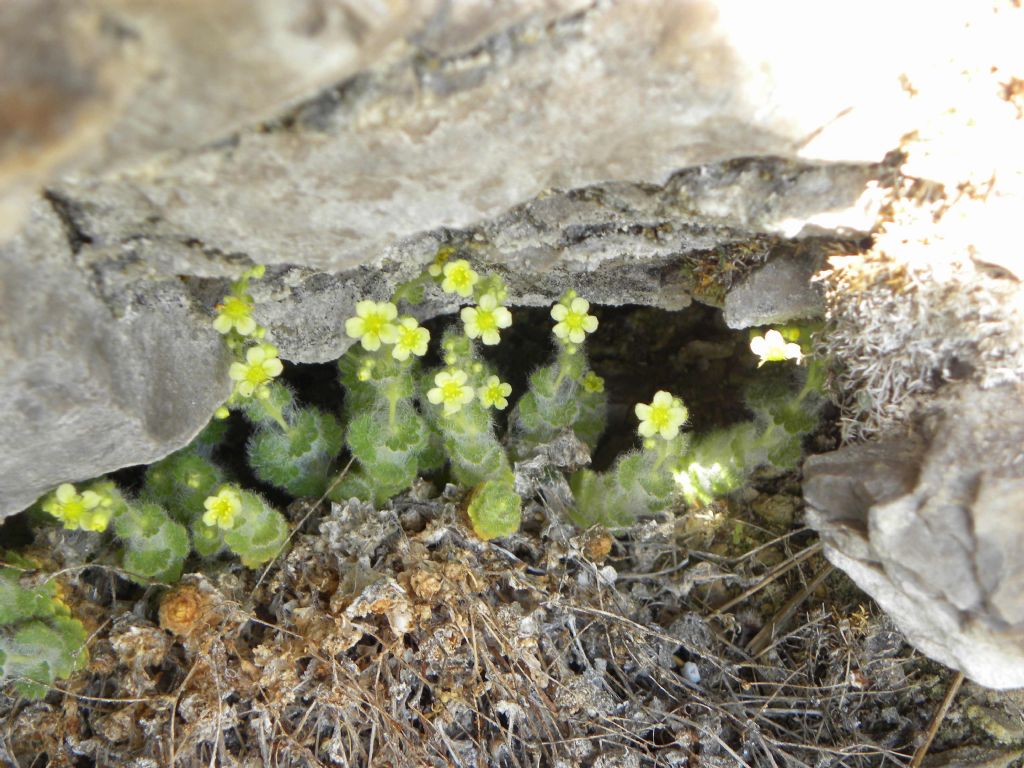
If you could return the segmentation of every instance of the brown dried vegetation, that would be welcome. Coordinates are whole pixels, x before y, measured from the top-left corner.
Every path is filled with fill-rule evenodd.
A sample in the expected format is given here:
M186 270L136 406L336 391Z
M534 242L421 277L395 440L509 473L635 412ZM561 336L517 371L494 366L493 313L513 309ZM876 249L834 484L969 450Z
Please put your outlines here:
M741 537L732 522L752 515L750 507L708 510L705 518L668 518L643 524L626 537L599 530L579 532L552 520L535 506L522 532L498 545L475 540L459 522L455 494L429 499L424 485L383 511L353 502L314 514L285 556L262 573L220 563L162 596L131 588L100 567L70 570L71 599L100 618L91 639L89 668L38 704L0 696L0 748L16 765L97 765L396 766L568 766L905 765L950 674L909 654L890 624L861 607L862 599L839 574L830 577L828 592L810 593L789 630L780 625L764 652L754 655L748 647L763 625L823 567L808 531L775 524L775 533L745 521Z

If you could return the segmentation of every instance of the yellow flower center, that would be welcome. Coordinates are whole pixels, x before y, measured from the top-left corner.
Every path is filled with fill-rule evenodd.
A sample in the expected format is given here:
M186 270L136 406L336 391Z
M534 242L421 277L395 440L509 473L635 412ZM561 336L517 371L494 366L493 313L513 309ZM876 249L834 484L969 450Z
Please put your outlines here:
M228 498L216 498L214 502L211 504L210 508L219 524L228 524L233 520L234 514L234 505L232 500Z
M399 345L405 348L412 350L417 344L419 337L416 328L408 328L402 327L400 330Z
M84 503L80 498L75 498L62 505L62 511L65 520L69 522L78 522L86 510Z
M564 321L567 326L570 330L579 330L583 329L583 324L585 319L585 315L570 311L567 315Z
M257 386L269 380L269 377L262 363L261 363L248 366L245 375L245 380Z
M476 323L479 329L482 331L496 330L497 326L497 322L493 311L483 310L478 310Z
M462 394L462 385L461 385L455 381L448 381L442 387L442 397L445 402L450 402L458 400Z
M386 322L386 321L382 315L378 313L373 313L364 319L364 330L367 335L379 335L382 328Z
M671 417L670 408L666 406L654 405L651 409L648 421L656 428L660 430L669 425Z
M225 298L222 308L222 314L233 320L238 320L249 316L251 310L249 305L241 299L233 296L230 296Z
M467 288L471 287L470 271L463 267L453 269L449 276L453 284L459 289Z

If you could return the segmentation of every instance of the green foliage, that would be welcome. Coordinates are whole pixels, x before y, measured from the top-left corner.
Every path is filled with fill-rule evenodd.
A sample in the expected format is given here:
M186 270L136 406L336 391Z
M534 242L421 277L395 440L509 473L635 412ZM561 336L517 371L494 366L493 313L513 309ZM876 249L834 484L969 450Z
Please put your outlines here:
M293 409L288 418L289 426L287 430L280 429L277 424L265 424L251 438L248 448L249 463L256 475L263 481L281 488L296 497L312 497L321 495L327 488L331 474L332 463L342 447L343 433L337 418L311 407Z
M180 579L184 561L190 551L188 533L183 525L171 519L165 510L155 503L148 502L137 505L130 505L114 519L115 532L124 544L122 565L134 581L143 585L152 582L173 583Z
M518 530L521 520L522 499L515 492L511 478L486 481L473 490L467 509L467 513L476 534L485 540L511 535Z
M635 522L637 514L653 513L666 509L672 502L676 493L674 468L689 446L689 435L680 434L671 440L657 438L647 441L643 450L623 455L610 470L604 473L582 470L574 474L570 482L575 501L575 508L570 514L572 521L584 528L598 523L612 529L627 526Z
M241 507L232 527L224 531L223 540L230 550L239 556L246 567L256 567L267 562L279 554L287 541L289 532L287 522L281 513L270 506L258 495L235 488L241 500Z
M355 343L337 362L346 397L340 416L299 404L291 390L277 379L284 369L276 347L263 341L266 330L256 323L248 283L264 274L259 267L246 271L217 308L216 329L224 335L235 359L229 370L235 390L217 417L239 408L255 428L246 451L255 476L295 497L316 497L326 492L339 503L353 497L380 505L413 485L422 474L449 471L451 479L470 491L465 508L476 534L485 539L510 535L520 526L523 501L516 492L511 458L527 458L568 429L594 450L606 425L608 405L603 380L590 369L585 345L599 323L588 302L569 289L551 309L555 360L530 374L527 391L515 402L510 384L502 381L486 356L512 321L506 284L498 275L480 275L452 249L441 248L428 273L400 286L392 301L359 301L344 330ZM761 363L810 360L805 367L769 366L746 393L754 419L695 438L681 431L688 414L680 399L659 391L651 403L635 406L644 447L621 457L608 472L579 471L570 480L576 503L570 517L580 526L626 527L640 514L655 514L681 501L696 506L737 490L760 464L791 467L800 459L802 438L816 426L822 402L823 365L807 357L792 332L788 337L771 330L757 341ZM211 458L227 427L215 421L188 446L148 468L139 503L127 499L108 481L97 481L80 492L66 483L44 498L39 508L69 529L103 533L110 522L123 548L119 556L126 571L140 584L176 582L191 551L209 559L229 549L251 568L269 561L285 547L289 531L286 519L257 495L225 483L225 473ZM26 591L8 579L0 579L0 624L25 625L24 636L4 630L6 665L28 670L22 651L48 634L74 639L49 610L53 598ZM460 322L444 332L439 348L444 368L423 373L419 358L426 353L430 333L413 316L399 316L397 304L416 305L438 290L460 298ZM56 655L39 655L47 670L65 670L74 665L50 636ZM503 410L511 405L509 434L500 440L491 409ZM354 459L346 475L334 482L335 460L346 446Z
M734 425L698 438L682 463L677 478L684 501L691 505L705 505L742 487L754 470L766 464L782 469L793 468L802 456L802 441L818 424L825 400L822 394L824 367L820 361L811 360L804 368L777 368L763 371L747 390L747 404L756 416L752 421Z
M258 426L271 425L286 427L285 416L291 412L296 406L294 395L289 387L279 382L274 382L266 385L263 390L264 396L248 398L242 402L241 409L245 417L253 424Z
M525 456L538 446L551 441L562 430L571 428L591 449L595 448L606 423L607 399L603 391L603 381L599 387L590 383L601 381L590 371L584 351L578 347L572 354L563 347L553 363L537 370L529 377L529 389L519 401L512 415L516 456Z
M14 679L15 688L20 694L30 698L41 698L56 679L68 676L84 665L87 659L85 630L81 622L71 618L68 609L57 597L57 587L54 581L44 582L42 586L26 587L20 583L20 571L3 567L0 571L0 680Z
M488 412L476 403L472 403L450 417L441 418L440 425L445 448L449 457L453 476L462 486L471 487L492 478L511 476L511 467L504 449L495 435Z
M147 469L141 499L161 505L180 523L189 525L203 514L203 502L225 479L223 471L198 449L191 447L181 450L152 465Z
M409 399L396 400L393 412L386 405L359 416L349 424L346 440L349 448L358 465L339 483L331 494L332 498L339 501L354 497L379 504L412 485L420 471L419 461L430 445L430 428Z
M202 558L211 558L221 553L226 547L223 530L216 526L210 526L205 524L200 516L190 522L189 527L194 551Z
M445 461L439 435L420 413L416 405L418 366L414 359L399 361L389 356L367 352L360 347L353 347L338 362L342 384L346 387L346 419L348 423L345 441L355 461L354 465L329 494L333 500L342 501L353 498L380 504L411 486L419 475L442 467Z

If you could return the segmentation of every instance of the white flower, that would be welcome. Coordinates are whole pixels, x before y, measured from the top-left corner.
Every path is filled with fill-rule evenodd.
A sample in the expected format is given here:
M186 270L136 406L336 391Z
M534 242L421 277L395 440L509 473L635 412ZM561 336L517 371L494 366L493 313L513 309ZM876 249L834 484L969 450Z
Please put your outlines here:
M495 296L490 293L482 295L477 307L464 307L459 314L463 322L466 335L472 339L480 338L484 345L497 345L500 341L499 329L508 328L512 322L512 316L508 309L499 305Z
M103 497L91 490L87 490L79 494L72 484L64 483L59 486L54 493L43 502L42 509L60 520L65 528L71 530L79 529L100 532L106 530L111 514L109 499L105 501Z
M554 332L557 338L575 344L581 344L585 339L587 333L592 333L598 328L598 321L596 317L588 314L589 302L579 297L575 297L566 303L561 302L554 305L551 310L551 316L556 322Z
M224 298L221 304L216 306L217 316L213 324L215 330L222 334L228 334L233 328L242 336L249 336L256 331L257 325L252 316L253 303L248 296L241 296L229 295Z
M765 337L757 336L750 340L750 350L760 358L758 365L760 367L766 362L782 361L792 359L799 363L803 356L799 344L791 342L787 343L779 331L773 329L766 332Z

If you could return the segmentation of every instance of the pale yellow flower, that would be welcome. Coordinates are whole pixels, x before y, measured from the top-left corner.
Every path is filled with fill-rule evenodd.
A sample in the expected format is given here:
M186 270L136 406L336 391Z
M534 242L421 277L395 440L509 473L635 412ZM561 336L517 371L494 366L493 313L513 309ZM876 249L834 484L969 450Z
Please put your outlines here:
M496 376L492 375L486 381L484 385L477 390L480 401L485 408L494 407L499 410L503 410L507 407L508 403L507 397L511 394L512 388L510 384L503 382Z
M579 297L574 297L567 304L560 302L554 305L551 310L551 316L556 322L554 332L557 338L575 344L581 344L585 339L587 333L592 333L598 328L598 321L596 317L588 314L589 302Z
M227 530L233 527L238 513L241 509L242 501L238 491L228 486L221 488L216 495L207 497L204 501L205 512L202 517L203 524L211 527L215 526Z
M405 317L400 320L397 330L397 335L394 348L392 350L393 359L404 361L408 359L410 355L422 356L426 353L430 335L428 329L420 327L417 321L411 317Z
M445 415L450 416L459 411L465 405L473 401L474 395L474 389L467 384L468 375L463 371L457 369L452 371L444 371L437 374L434 380L436 386L427 392L428 401L436 405L443 405Z
M398 333L398 329L392 322L397 316L397 308L392 302L375 302L371 300L365 300L356 303L356 316L347 319L345 323L346 334L351 338L358 338L363 348L368 351L375 351L379 349L382 343L389 344L395 343Z
M481 296L477 307L464 307L459 314L463 322L466 335L472 339L480 338L484 345L497 345L500 341L500 330L509 327L512 322L512 316L508 309L498 305L497 298L492 294L488 293Z
M229 375L236 383L235 391L242 397L250 397L260 392L268 382L280 375L283 370L283 364L277 356L278 352L277 348L270 344L258 344L246 350L246 362L234 362L229 369Z
M59 486L54 493L43 502L42 509L60 520L65 528L71 530L81 529L97 532L106 531L111 515L111 500L87 489L80 495L72 484L64 483Z
M253 304L249 298L231 295L224 297L221 304L216 306L217 316L213 324L215 330L222 334L227 334L234 328L241 336L249 336L256 331L257 325L252 316Z
M765 337L757 336L750 340L750 350L760 358L758 365L760 367L766 362L782 361L791 359L800 362L803 356L799 344L791 342L787 343L779 331L773 329L766 332Z
M441 286L444 291L450 293L455 293L462 297L467 298L472 295L474 285L479 281L479 276L471 267L468 261L463 258L446 264L443 269L444 279Z
M680 399L673 397L668 391L658 391L655 395L651 404L636 404L635 409L636 416L641 420L638 429L639 434L646 438L652 438L656 435L660 435L663 439L670 440L677 436L681 427L688 418L688 412Z

